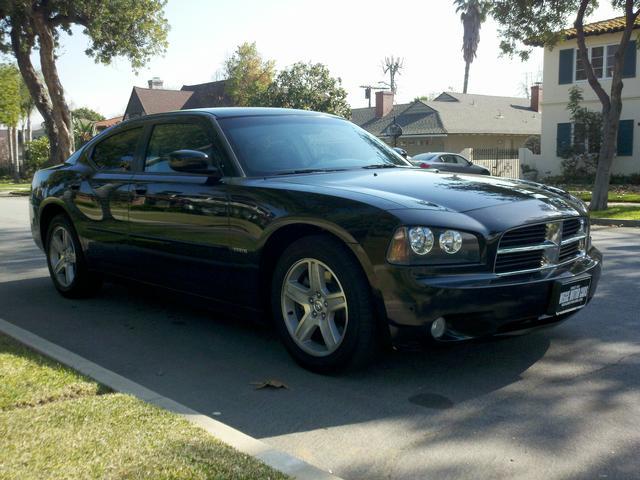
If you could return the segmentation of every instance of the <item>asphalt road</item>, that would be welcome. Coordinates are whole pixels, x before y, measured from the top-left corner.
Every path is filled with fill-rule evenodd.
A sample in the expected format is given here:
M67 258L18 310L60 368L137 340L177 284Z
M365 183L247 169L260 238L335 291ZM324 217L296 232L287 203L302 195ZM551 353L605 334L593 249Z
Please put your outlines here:
M37 334L122 375L297 456L348 479L481 478L567 479L572 478L640 478L640 229L594 228L594 241L605 253L605 268L598 293L592 304L561 326L522 337L415 352L390 352L365 372L337 377L316 376L295 366L270 330L195 306L190 299L174 298L154 289L108 284L96 299L77 301L65 300L56 293L47 276L43 254L33 245L28 227L26 199L0 198L0 317ZM287 383L287 390L255 390L251 383L273 378Z

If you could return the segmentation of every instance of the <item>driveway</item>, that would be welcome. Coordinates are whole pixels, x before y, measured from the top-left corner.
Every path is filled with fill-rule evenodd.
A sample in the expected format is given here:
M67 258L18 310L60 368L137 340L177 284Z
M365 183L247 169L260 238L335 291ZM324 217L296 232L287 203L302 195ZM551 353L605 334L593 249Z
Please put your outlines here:
M521 337L421 351L388 353L366 372L335 377L319 376L297 368L269 329L197 306L190 299L176 298L150 288L108 284L96 299L77 301L63 299L54 290L48 278L43 254L33 245L28 227L27 198L0 198L0 317L41 336L118 373L320 467L348 479L483 478L524 478L547 479L588 478L639 478L640 461L640 229L593 228L594 242L605 252L605 268L598 293L591 305L559 327ZM287 390L255 390L251 383L273 378L287 383Z

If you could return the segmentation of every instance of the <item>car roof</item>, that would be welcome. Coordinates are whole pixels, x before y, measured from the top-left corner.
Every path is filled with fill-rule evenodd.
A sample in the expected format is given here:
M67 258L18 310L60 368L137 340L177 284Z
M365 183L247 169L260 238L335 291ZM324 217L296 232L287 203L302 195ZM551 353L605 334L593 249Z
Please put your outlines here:
M281 108L259 107L217 107L215 108L208 108L188 109L149 115L140 118L151 118L168 114L172 115L185 113L207 113L219 118L226 118L252 116L269 116L290 115L313 116L326 116L340 118L334 115L320 112L298 109Z

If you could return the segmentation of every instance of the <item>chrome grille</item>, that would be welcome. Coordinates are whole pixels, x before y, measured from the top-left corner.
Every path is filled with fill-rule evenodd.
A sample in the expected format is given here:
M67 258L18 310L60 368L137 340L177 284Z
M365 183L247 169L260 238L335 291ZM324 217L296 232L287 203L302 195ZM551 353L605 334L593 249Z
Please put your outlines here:
M519 227L505 232L500 241L494 269L496 274L503 275L532 272L554 267L571 261L585 254L586 243L588 232L587 221L579 216L563 220Z
M521 270L538 269L543 265L544 254L543 250L534 250L530 251L519 252L500 254L496 260L495 269L495 273L507 273L516 270Z
M514 247L539 244L545 241L546 235L546 224L539 224L520 228L506 232L503 236L500 244L501 248Z

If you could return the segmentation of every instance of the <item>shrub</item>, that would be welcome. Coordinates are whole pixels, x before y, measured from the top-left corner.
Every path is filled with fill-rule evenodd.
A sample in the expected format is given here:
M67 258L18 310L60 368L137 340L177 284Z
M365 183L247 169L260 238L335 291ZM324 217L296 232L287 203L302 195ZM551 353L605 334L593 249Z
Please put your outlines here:
M25 151L25 172L29 177L33 175L35 171L45 166L50 158L50 150L48 137L43 136L39 138L27 143Z

